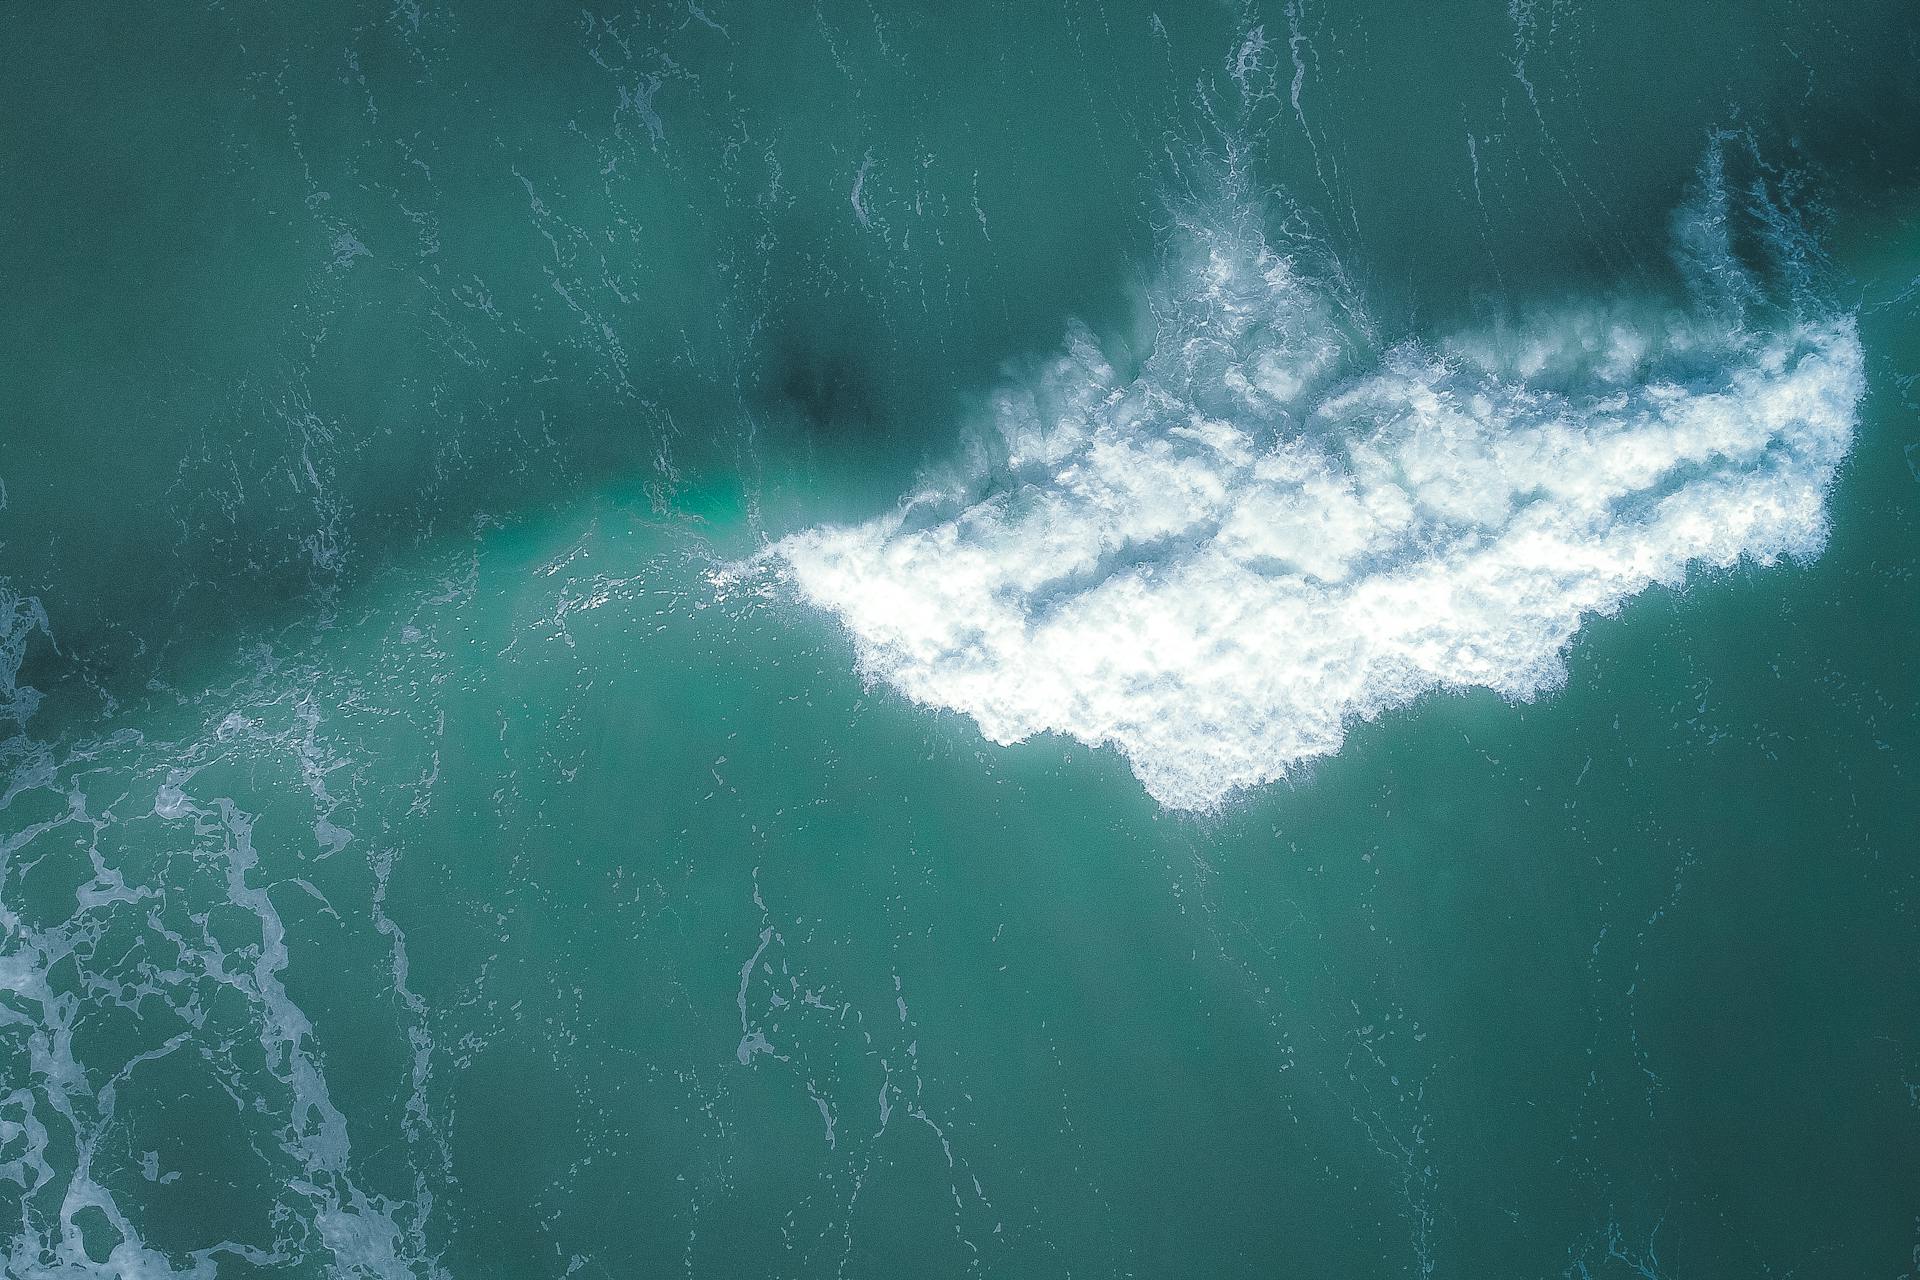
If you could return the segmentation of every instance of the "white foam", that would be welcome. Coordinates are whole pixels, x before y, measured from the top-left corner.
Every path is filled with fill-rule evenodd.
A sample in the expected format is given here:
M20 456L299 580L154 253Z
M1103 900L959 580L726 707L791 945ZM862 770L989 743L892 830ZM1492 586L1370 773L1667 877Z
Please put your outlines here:
M1192 228L1154 295L1156 350L1136 377L1120 376L1082 332L1040 377L1009 386L993 402L991 460L951 489L929 488L878 520L791 535L766 553L810 603L838 614L854 637L862 669L922 703L966 712L999 744L1050 731L1121 750L1146 789L1165 807L1205 810L1340 747L1346 727L1439 689L1485 688L1526 700L1564 681L1564 652L1585 616L1608 613L1651 584L1681 585L1690 568L1816 555L1825 540L1824 495L1851 442L1864 365L1852 318L1774 302L1731 252L1717 158L1703 172L1703 195L1677 219L1700 302L1690 313L1588 304L1502 332L1377 351L1344 307L1236 216Z
M17 1188L18 1228L0 1247L0 1273L28 1280L101 1276L212 1278L231 1255L258 1270L291 1267L347 1276L443 1278L424 1234L433 1198L417 1165L413 1200L397 1201L357 1182L346 1116L333 1100L312 1022L284 985L294 954L273 894L253 838L254 816L228 796L196 801L188 788L208 765L246 759L255 778L302 781L315 800L316 830L349 834L327 820L345 803L327 792L325 778L349 764L326 735L311 695L323 675L311 669L245 686L251 716L235 710L203 736L155 744L128 728L101 739L48 745L21 732L0 740L0 811L31 790L57 797L65 810L0 835L0 889L44 862L48 843L79 838L91 876L37 903L0 892L0 1049L24 1064L18 1078L0 1085L0 1185ZM120 1092L143 1065L192 1046L210 1096L229 1095L247 1121L254 1162L228 1169L237 1194L272 1198L272 1248L226 1240L172 1258L143 1241L123 1156L127 1120L118 1116ZM43 611L0 588L0 718L24 722L17 672L29 628L49 633ZM404 940L384 912L386 852L373 902L375 926L392 939L395 994L422 1023L426 1008L407 986ZM422 1089L432 1037L415 1025L414 1084L403 1136L414 1142L430 1124ZM134 1015L143 1049L129 1058L88 1030L120 1017ZM144 1180L165 1185L182 1175L161 1169L158 1151L142 1153L138 1169ZM131 790L155 788L151 813L116 812ZM103 949L100 940L130 929L140 945ZM149 838L132 833L151 816L168 824ZM99 807L86 787L119 797ZM208 928L208 903L218 908L219 928ZM88 1044L106 1055L76 1056Z

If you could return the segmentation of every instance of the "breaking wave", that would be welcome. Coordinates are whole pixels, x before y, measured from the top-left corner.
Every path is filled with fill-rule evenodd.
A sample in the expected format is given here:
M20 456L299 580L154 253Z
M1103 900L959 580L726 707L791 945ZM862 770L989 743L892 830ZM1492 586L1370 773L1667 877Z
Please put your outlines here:
M1155 346L1136 374L1118 372L1084 330L1037 376L1004 387L991 402L989 439L957 482L932 484L873 521L793 534L763 552L807 602L838 615L853 636L862 670L923 704L966 712L999 744L1050 731L1121 750L1148 792L1165 807L1202 811L1339 749L1347 727L1438 690L1486 689L1528 700L1565 682L1564 654L1584 617L1607 614L1652 584L1681 585L1692 568L1815 556L1826 540L1825 494L1851 443L1864 366L1853 318L1813 298L1814 246L1764 178L1731 190L1717 145L1674 223L1675 259L1692 295L1686 307L1620 300L1586 303L1489 331L1382 348L1349 296L1315 278L1307 247L1275 245L1246 206L1181 219L1152 302Z

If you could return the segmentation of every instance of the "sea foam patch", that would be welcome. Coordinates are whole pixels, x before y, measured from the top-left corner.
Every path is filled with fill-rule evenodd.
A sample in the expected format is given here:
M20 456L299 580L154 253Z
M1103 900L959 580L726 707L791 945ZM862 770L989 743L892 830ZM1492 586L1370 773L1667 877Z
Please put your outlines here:
M1189 226L1153 296L1154 352L1135 376L1122 376L1080 332L1041 375L1004 388L991 406L990 448L961 483L931 487L867 524L806 530L765 552L809 603L837 614L853 636L863 670L923 704L963 711L1000 744L1049 730L1122 751L1150 795L1169 808L1204 810L1340 747L1346 727L1439 689L1483 688L1527 700L1565 681L1564 653L1584 617L1609 613L1651 584L1681 585L1691 568L1816 555L1825 541L1825 493L1849 447L1864 378L1853 319L1790 296L1735 255L1717 158L1710 158L1698 197L1676 220L1677 257L1695 287L1689 311L1584 305L1499 332L1378 350L1336 292L1319 286L1246 215ZM1766 252L1791 267L1807 259L1776 205L1757 218Z

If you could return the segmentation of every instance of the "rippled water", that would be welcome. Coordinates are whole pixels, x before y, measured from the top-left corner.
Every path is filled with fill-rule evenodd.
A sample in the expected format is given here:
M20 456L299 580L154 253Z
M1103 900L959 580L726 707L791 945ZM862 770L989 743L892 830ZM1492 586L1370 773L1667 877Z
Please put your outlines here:
M0 1212L8 1275L1905 1276L1920 1263L1920 960L1913 772L1920 759L1919 25L1910 6L1478 4L748 6L661 6L18 9L5 14L0 257Z

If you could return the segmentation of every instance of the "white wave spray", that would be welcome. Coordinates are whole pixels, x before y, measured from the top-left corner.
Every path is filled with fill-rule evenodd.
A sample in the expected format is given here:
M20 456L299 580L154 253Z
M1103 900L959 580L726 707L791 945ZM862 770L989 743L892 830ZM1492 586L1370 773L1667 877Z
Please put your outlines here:
M1483 687L1526 700L1565 682L1564 653L1585 616L1609 613L1652 584L1681 585L1692 568L1817 555L1826 537L1825 494L1852 441L1864 365L1852 318L1815 304L1806 281L1814 252L1785 205L1760 181L1731 198L1717 146L1675 223L1676 258L1694 293L1687 311L1621 302L1573 306L1513 328L1379 350L1351 301L1310 279L1301 254L1276 249L1244 207L1184 221L1152 300L1155 349L1135 376L1119 374L1080 330L1041 376L1006 387L991 404L992 446L961 483L931 485L877 520L796 533L764 552L810 603L838 615L853 636L862 669L918 702L967 713L999 744L1050 731L1121 750L1149 794L1168 808L1204 810L1339 749L1348 726L1437 691ZM1747 266L1734 248L1747 226L1766 270Z

